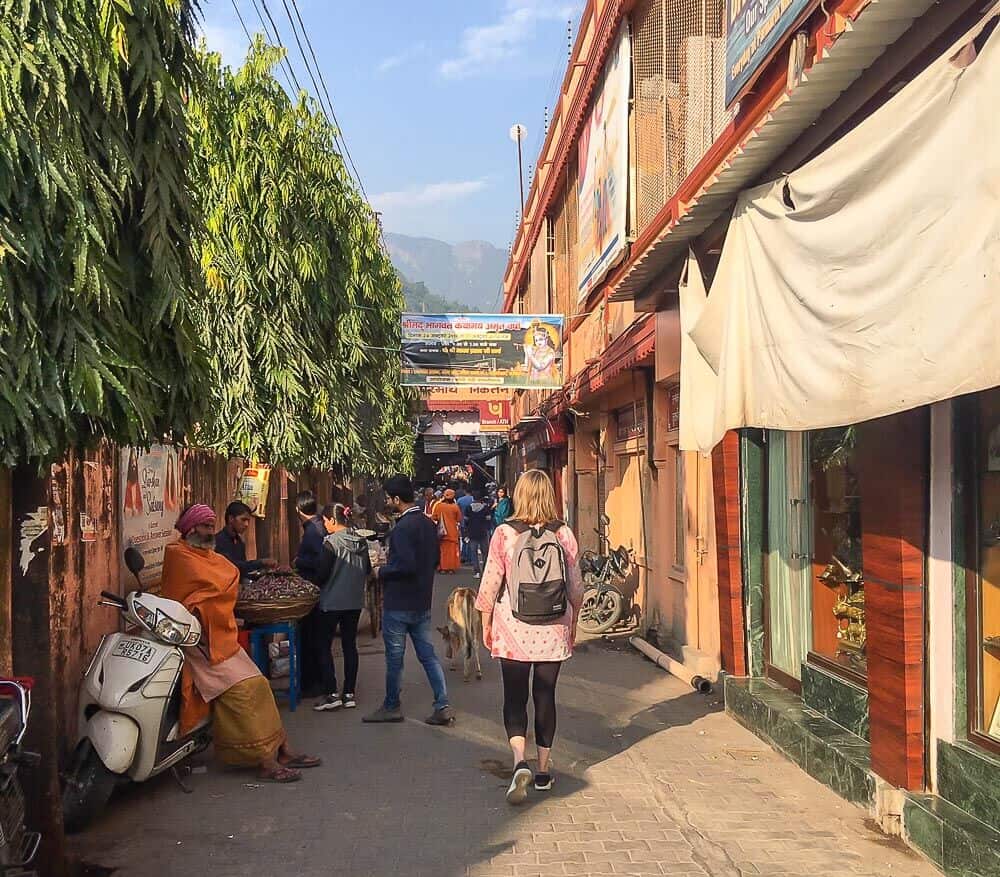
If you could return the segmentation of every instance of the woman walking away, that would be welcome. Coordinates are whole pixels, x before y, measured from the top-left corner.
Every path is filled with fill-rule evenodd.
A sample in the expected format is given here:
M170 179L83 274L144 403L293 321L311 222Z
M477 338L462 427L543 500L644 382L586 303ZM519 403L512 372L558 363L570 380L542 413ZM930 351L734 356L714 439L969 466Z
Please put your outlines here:
M372 568L366 541L353 530L349 509L338 503L325 506L322 513L326 535L318 565L318 575L322 584L319 606L318 630L321 640L321 666L323 686L327 694L313 706L317 712L356 707L355 692L359 661L356 639L359 620L364 603L366 584ZM344 688L338 693L336 670L331 649L338 627L340 632L344 661Z
M432 515L434 521L438 526L440 545L440 560L439 571L446 574L452 574L458 570L461 564L460 553L460 527L462 520L462 512L456 501L456 494L454 490L448 488L444 493L442 499L434 508Z
M532 773L525 758L529 683L534 704L535 741L538 755L538 772L534 776L535 789L546 792L552 785L549 763L556 725L555 689L562 662L571 658L583 588L578 563L578 544L571 530L558 519L553 485L545 473L537 469L525 471L516 484L513 500L518 514L498 527L491 541L489 555L475 606L482 613L484 645L500 660L504 694L503 717L513 756L514 773L506 798L511 805L525 802Z

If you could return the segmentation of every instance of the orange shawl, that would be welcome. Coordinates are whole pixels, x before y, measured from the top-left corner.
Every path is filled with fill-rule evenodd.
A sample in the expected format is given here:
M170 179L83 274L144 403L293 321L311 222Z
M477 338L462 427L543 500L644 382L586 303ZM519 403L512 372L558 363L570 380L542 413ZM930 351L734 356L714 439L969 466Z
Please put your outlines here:
M239 652L238 631L234 611L239 589L239 571L225 557L213 551L194 548L182 540L166 545L162 570L161 596L178 601L200 619L202 631L199 648L213 666L232 657ZM181 726L184 731L189 730L209 715L209 707L197 690L186 662L182 672L182 695Z
M432 516L435 523L444 523L446 535L442 536L442 541L458 543L460 535L459 526L462 520L461 508L453 501L449 502L441 501L436 505Z

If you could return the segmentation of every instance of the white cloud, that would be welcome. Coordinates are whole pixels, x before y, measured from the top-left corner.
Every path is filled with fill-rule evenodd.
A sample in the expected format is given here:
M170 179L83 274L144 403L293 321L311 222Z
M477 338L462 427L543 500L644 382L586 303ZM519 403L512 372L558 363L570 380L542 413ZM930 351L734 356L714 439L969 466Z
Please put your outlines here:
M459 56L442 61L439 70L447 78L463 78L494 67L499 63L517 56L523 44L533 37L538 22L569 19L577 13L580 4L575 0L506 0L504 10L498 20L491 24L467 28L462 35Z
M456 201L463 199L486 189L488 185L486 178L461 181L444 181L409 187L405 189L377 194L371 199L373 206L378 210L400 210Z
M201 31L209 50L220 53L224 64L235 67L241 65L245 59L249 46L247 38L241 27L206 21L201 25Z
M426 56L429 51L427 44L422 42L418 42L395 55L389 56L384 59L377 65L376 69L378 73L385 73L419 58Z

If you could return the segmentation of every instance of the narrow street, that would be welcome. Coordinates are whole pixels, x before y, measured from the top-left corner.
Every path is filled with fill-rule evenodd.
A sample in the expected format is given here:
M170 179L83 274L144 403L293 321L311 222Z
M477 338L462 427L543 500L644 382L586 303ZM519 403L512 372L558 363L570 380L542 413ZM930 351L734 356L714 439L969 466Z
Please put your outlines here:
M555 754L556 788L548 796L533 792L528 806L513 810L502 800L510 761L499 716L500 690L497 668L483 655L484 680L463 684L460 672L449 674L450 691L460 719L453 729L434 729L422 722L431 705L421 670L409 649L403 703L408 721L398 726L363 726L360 716L378 703L382 688L382 644L363 637L358 711L316 715L307 703L293 715L282 711L296 746L323 757L326 764L293 786L260 785L252 774L222 771L209 761L207 772L192 775L193 795L185 796L169 776L119 793L103 818L73 844L96 874L137 877L151 871L163 875L378 875L517 877L582 874L759 875L900 875L920 877L938 874L932 866L867 824L865 814L816 782L723 714L720 695L700 696L635 653L623 639L611 643L597 638L580 646L559 682L560 715ZM475 584L468 572L437 581L437 618L452 586Z

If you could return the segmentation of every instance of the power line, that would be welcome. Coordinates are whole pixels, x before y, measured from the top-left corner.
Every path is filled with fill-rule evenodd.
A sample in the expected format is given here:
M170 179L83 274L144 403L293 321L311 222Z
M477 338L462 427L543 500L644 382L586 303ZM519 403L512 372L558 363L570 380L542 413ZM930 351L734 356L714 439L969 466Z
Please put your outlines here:
M321 69L318 64L311 40L306 29L296 0L291 1L311 55L329 108L330 118L341 137L344 151L356 178L357 182L365 201L370 203L352 156L346 144L346 137L333 109L333 103Z
M297 45L299 53L313 86L317 101L321 109L331 122L334 134L334 140L345 159L345 166L350 174L353 170L353 178L355 182L367 201L367 197L356 168L351 159L349 169L346 164L350 158L350 154L335 116L332 106L328 100L324 102L324 93L317 82L316 75L322 76L312 45L297 7L295 19L286 0L282 0L283 7L292 29L293 36ZM300 28L308 46L310 54L314 60L312 66L307 57L299 36ZM296 17L300 23L298 28L295 22ZM315 66L316 74L312 71Z
M284 48L280 33L268 8L265 0L260 0L260 6L257 0L251 0L268 40L279 48ZM303 90L302 89L286 50L285 56L282 60L287 71L287 75L290 80L289 84L294 83L296 95ZM273 29L273 36L264 17L264 12ZM260 7L263 6L263 14Z

